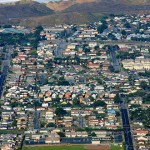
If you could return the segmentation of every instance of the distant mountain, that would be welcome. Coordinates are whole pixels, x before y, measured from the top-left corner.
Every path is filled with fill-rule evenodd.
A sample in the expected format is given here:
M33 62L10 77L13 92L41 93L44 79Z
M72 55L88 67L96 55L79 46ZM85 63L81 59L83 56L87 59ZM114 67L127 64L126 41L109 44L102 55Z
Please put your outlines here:
M82 3L77 3L71 6L66 9L62 10L65 12L79 12L86 13L84 12L99 13L104 13L108 14L112 13L116 14L125 13L131 14L143 12L150 12L150 0L146 0L145 2L140 2L140 0L95 0L95 2L87 3L86 2Z
M49 15L53 13L53 10L50 9L43 4L42 4L35 2L28 2L22 3L22 2L20 3L13 4L11 5L12 4L6 5L0 5L0 22L4 22L5 20L22 19L22 18L35 17Z
M87 11L90 11L94 9L93 5L94 7L94 4L101 8L100 5L106 5L106 7L108 10L112 3L114 8L115 9L114 5L115 6L119 4L123 6L124 5L128 7L132 5L137 5L135 6L140 5L138 6L143 5L145 5L150 3L150 0L62 0L58 2L51 2L47 3L47 7L48 7L53 10L58 11L60 11L65 10L70 8L70 10L73 9L73 12L77 7L81 7L81 10L83 6L84 7L91 5L91 7L93 7L93 8L90 8L91 9Z
M0 5L0 23L20 23L24 25L32 25L32 26L41 24L42 25L56 24L69 23L84 23L96 21L103 15L112 14L131 14L146 13L150 13L150 0L62 0L58 2L39 3L32 0L21 0L21 2L17 2L14 4ZM38 1L42 2L46 2L49 0L38 0Z

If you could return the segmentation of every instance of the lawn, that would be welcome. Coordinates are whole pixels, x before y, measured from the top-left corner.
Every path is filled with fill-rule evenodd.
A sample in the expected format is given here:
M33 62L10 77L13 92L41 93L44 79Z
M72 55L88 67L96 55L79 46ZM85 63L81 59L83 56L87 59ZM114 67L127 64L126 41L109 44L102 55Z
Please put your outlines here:
M113 146L109 149L112 150L123 150L123 148L119 146Z
M35 147L24 147L23 150L87 150L83 147L85 146L38 146L40 147L37 146Z

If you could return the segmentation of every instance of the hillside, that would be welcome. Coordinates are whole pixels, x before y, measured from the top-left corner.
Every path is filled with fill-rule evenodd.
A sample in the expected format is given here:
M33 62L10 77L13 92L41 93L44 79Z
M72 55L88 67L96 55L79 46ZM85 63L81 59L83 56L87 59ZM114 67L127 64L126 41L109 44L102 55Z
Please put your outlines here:
M32 17L43 16L52 14L53 12L52 10L48 8L43 4L42 4L35 2L28 2L26 3L18 3L14 4L0 5L0 21L3 22L7 20L16 19Z
M57 11L61 11L66 9L72 6L72 5L86 3L96 2L98 0L70 0L66 1L54 2L51 2L47 3L47 7L53 10Z
M104 13L108 14L112 13L116 14L125 13L131 14L143 12L150 12L150 3L148 3L148 1L144 3L140 4L137 3L136 6L134 1L136 1L137 0L132 0L132 4L128 2L130 1L128 0L97 0L96 2L86 3L79 4L75 4L68 8L63 11L66 12L81 12L83 13L88 12L95 13L99 12L100 13Z
M85 5L93 5L93 3L98 5L102 5L100 4L105 5L107 2L107 8L108 8L112 5L110 4L114 4L113 6L115 10L115 7L114 6L118 4L130 6L133 5L145 5L150 3L150 0L68 0L68 1L52 2L47 3L47 7L48 7L53 10L56 11L62 11L69 8L71 9L75 6L77 5L78 6L84 7L82 6ZM77 8L75 7L75 8L73 10ZM93 7L92 9L94 9Z
M96 21L103 15L112 14L129 14L146 13L150 13L150 0L68 0L57 2L50 2L46 4L42 4L37 2L33 2L32 0L22 0L22 2L18 2L14 5L0 5L0 23L20 23L24 25L29 25L33 26L41 24L42 25L56 24L71 23L84 23Z
M36 26L41 24L46 26L52 24L50 25L59 24L65 24L63 23L70 24L80 24L87 23L91 22L98 21L99 18L103 16L100 14L99 13L96 17L94 14L90 13L84 13L72 12L70 13L62 13L50 15L42 17L38 17L34 18L26 19L21 20L20 24L23 25L32 26Z

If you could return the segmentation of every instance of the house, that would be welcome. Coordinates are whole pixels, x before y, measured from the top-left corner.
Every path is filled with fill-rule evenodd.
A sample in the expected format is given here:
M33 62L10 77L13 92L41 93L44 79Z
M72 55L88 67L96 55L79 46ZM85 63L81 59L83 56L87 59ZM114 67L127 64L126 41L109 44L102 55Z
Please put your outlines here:
M92 138L92 144L95 145L99 145L100 143L100 142L99 138Z
M99 69L100 68L100 64L99 63L95 63L89 62L87 66L89 69Z
M150 132L147 130L137 129L136 131L136 135L139 136L144 136L148 134Z
M45 142L47 144L59 144L60 142L60 137L57 133L53 132L50 132L52 133L47 136L49 137L46 137Z
M74 131L65 131L65 136L68 137L76 137L76 132Z
M45 114L45 118L48 122L52 120L53 120L54 114L54 110L50 109L48 109Z

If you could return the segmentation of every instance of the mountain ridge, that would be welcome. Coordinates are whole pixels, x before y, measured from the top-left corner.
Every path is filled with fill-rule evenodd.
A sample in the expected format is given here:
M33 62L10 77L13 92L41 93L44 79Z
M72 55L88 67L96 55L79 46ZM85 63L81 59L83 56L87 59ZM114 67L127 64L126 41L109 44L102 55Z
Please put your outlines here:
M150 0L70 0L66 1L52 2L47 3L47 7L48 7L53 10L56 11L62 11L69 8L70 7L71 7L78 4L78 5L82 4L97 3L119 3L125 5L129 5L127 4L134 5L142 5L149 4L150 2Z
M0 22L1 24L12 23L27 25L32 25L30 26L39 25L61 24L66 23L79 23L77 24L97 21L102 15L115 14L127 14L150 13L150 0L140 1L142 0L71 0L63 2L64 1L58 2L51 2L46 4L42 3L40 3L30 0L22 0L21 2L17 2L14 4L0 5Z

